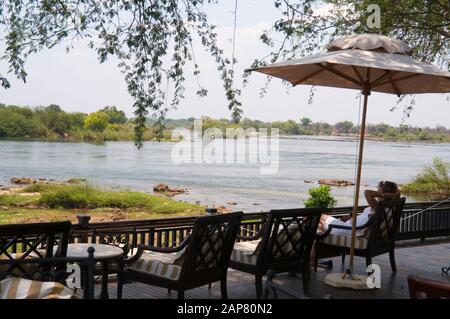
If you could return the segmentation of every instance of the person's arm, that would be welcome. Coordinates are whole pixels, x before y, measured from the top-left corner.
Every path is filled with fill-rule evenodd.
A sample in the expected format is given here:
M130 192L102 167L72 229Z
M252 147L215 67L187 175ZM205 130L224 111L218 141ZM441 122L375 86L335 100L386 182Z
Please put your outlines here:
M384 198L384 194L378 191L372 190L365 190L364 193L366 200L370 207L374 210L376 210L376 207L378 202L376 198Z

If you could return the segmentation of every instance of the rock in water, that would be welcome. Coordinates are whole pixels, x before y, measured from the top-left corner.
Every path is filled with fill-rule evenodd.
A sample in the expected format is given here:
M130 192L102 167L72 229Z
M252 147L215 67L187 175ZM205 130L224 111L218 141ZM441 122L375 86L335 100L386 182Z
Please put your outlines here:
M168 185L162 184L158 184L153 186L153 191L156 192L163 192L168 191L169 187Z
M10 180L11 183L16 184L27 185L31 184L35 184L36 183L36 179L31 178L19 177L12 177Z
M355 185L353 182L340 179L321 179L317 182L321 185L324 185L342 187L351 186Z
M164 195L171 196L173 196L186 193L187 191L186 189L180 188L172 188L165 184L157 184L153 186L153 191L159 193L164 193Z

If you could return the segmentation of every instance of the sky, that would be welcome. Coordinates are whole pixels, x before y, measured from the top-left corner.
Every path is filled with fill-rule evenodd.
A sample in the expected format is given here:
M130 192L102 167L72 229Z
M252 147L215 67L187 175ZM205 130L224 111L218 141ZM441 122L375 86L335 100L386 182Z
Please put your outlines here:
M55 104L62 106L66 111L90 113L106 105L116 105L131 117L133 110L132 105L133 101L127 91L123 76L113 59L100 65L96 53L80 41L70 53L66 53L63 45L43 51L31 57L26 66L28 76L26 84L9 76L13 87L7 90L0 89L0 103L33 106ZM321 121L331 123L347 120L358 123L359 100L357 91L331 88L316 88L312 104L308 104L309 86L299 86L289 89L277 79L273 80L265 96L261 98L259 93L266 80L265 75L253 74L250 79L250 84L242 90L241 100L244 117L266 121L283 121L291 119L297 120L303 117L309 117L315 122ZM238 0L238 7L236 41L236 56L238 63L235 67L236 74L240 77L244 69L250 66L254 59L266 56L269 50L259 39L259 35L279 17L279 11L273 6L273 0ZM197 97L195 93L197 89L192 73L187 73L186 94L178 108L169 112L168 117L177 118L208 116L216 118L231 118L221 81L214 62L200 45L195 44L194 48L197 61L201 68L200 81L210 91L206 98ZM416 104L410 118L404 123L409 125L434 127L439 124L450 128L450 94L416 95ZM209 23L217 25L220 46L225 49L225 53L231 58L231 40L233 32L234 14L234 1L219 1L219 5L208 8ZM378 123L382 122L397 126L402 123L402 107L393 112L389 111L396 103L397 98L392 95L373 93L370 98L368 116L368 123ZM0 60L0 74L6 74L7 66L5 61ZM4 47L0 44L0 51Z

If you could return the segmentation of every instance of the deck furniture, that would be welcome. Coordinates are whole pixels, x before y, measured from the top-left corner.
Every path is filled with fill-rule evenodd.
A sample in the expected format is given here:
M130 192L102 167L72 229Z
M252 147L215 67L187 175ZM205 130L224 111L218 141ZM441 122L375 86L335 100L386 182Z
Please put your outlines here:
M68 243L71 230L71 222L52 222L50 223L16 224L0 225L0 258L7 259L27 258L34 255L41 258L60 257L66 256Z
M76 288L83 288L83 299L94 299L94 247L88 247L86 253L86 257L59 257L41 258L37 257L29 258L7 259L0 259L0 299L64 299L77 298L76 292ZM75 264L79 267L79 271L74 271L68 267L71 264ZM80 286L76 287L79 279Z
M405 197L396 200L382 201L378 202L375 214L371 217L367 223L356 228L360 235L355 238L355 256L365 257L367 266L372 263L372 258L382 254L389 253L391 267L393 272L397 271L395 259L395 242L405 201ZM317 271L318 258L326 258L338 256L342 256L343 263L346 255L350 254L351 240L351 226L335 225L331 224L325 233L319 236L315 246L315 271ZM332 229L340 229L348 231L348 234L333 234Z
M238 239L243 241L236 243L231 257L230 264L231 268L255 275L256 293L258 299L262 297L263 290L262 279L270 269L273 275L285 272L302 274L304 292L308 293L310 273L310 254L316 234L321 214L320 210L314 209L288 209L286 210L273 210L269 212L266 223L263 227L260 232L253 236L238 236Z
M186 290L206 285L213 282L220 281L222 298L227 298L227 271L230 257L242 217L242 212L221 215L200 217L195 220L191 234L177 247L171 248L161 248L145 245L138 245L137 254L124 261L125 265L123 271L118 276L118 298L122 297L123 284L131 282L141 282L177 291L177 297L182 300Z
M100 299L109 299L108 290L108 282L109 266L112 262L113 264L122 266L120 260L123 256L123 252L122 248L111 245L103 244L72 243L68 245L67 252L67 257L76 258L88 258L88 248L91 247L95 250L95 255L93 258L97 265L99 262L101 265L101 275L102 277ZM94 269L94 274L96 274L96 266ZM118 274L121 270L117 269Z
M450 299L450 283L437 281L413 275L409 275L408 278L409 293L411 299L440 299L444 298L446 299Z
M82 259L75 259L67 258L67 250L71 227L71 222L56 222L52 223L19 224L0 225L0 264L1 298L67 298L73 293L63 286L67 277L67 263L77 262L86 273L84 277L84 297L89 298L93 292L93 285L89 279L89 261L93 254L93 250ZM61 291L61 294L55 294L54 291ZM20 283L19 290L14 289ZM33 287L28 289L25 287Z

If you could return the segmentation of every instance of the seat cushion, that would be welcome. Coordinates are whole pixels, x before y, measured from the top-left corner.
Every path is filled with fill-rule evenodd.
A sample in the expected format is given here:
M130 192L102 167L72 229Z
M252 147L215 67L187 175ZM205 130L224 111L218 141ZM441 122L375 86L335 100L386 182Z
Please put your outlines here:
M0 299L69 299L74 296L74 292L60 283L54 282L43 282L14 277L10 277L0 281Z
M256 265L257 259L258 257L261 240L252 240L254 241L249 241L237 242L235 243L231 257L231 260L237 262L253 265Z
M142 254L141 258L131 265L130 264L130 269L135 270L141 272L148 273L157 276L163 277L174 280L178 280L181 272L181 265L182 259L180 256L180 252L174 253L163 253L147 251Z
M346 247L350 248L351 246L351 236L349 235L345 235L329 234L329 235L322 239L321 243L338 246L342 247ZM364 237L356 237L355 240L355 248L358 249L366 249L367 247L368 240Z

